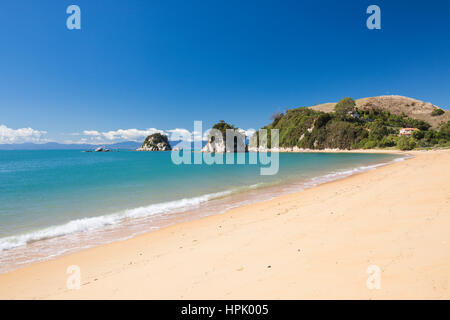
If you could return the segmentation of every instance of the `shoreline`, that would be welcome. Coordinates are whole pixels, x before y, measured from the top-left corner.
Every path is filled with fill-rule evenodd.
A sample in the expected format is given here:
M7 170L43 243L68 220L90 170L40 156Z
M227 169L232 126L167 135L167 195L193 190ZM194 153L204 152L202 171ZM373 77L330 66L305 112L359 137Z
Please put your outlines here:
M317 224L318 220L326 223L322 227L334 228L327 219L331 217L316 209L323 204L318 200L344 191L357 181L361 184L357 188L374 188L373 181L383 174L388 178L387 171L392 174L412 166L411 162L422 165L426 158L436 158L448 165L449 151L429 151L391 152L398 154L413 154L415 158L380 167L376 169L329 182L295 193L285 195L269 200L231 209L221 215L212 215L196 220L179 223L129 239L80 251L51 260L32 264L5 274L0 275L0 298L177 298L284 298L377 297L376 292L370 291L358 295L340 293L335 290L310 295L315 291L309 280L309 295L278 289L273 294L254 277L261 276L263 280L269 268L278 280L286 272L292 276L292 270L284 264L292 259L291 254L279 255L278 252L284 252L289 245L284 236L283 230L289 234L295 231L285 222L298 219ZM283 242L284 246L270 252L272 265L275 255L284 267L284 272L276 271L276 267L257 269L255 275L249 275L245 270L252 269L256 261L260 262L265 261L264 245L255 240L261 241L270 248ZM79 264L83 275L82 290L69 290L65 289L67 265ZM252 251L244 250L251 259L239 253L234 254L224 238L232 243L238 248L247 247L252 243ZM317 216L316 218L308 211L300 215L296 212L301 208L297 203L300 198ZM137 275L146 279L144 287L134 292L130 287L139 288L140 281L125 282L129 275L135 280ZM222 282L224 290L229 287L230 293L222 292L218 275L223 275L234 284L230 287ZM232 267L230 261L223 261L223 254L231 260L242 259L245 266ZM236 290L242 286L235 282L236 277L248 284L243 292ZM278 240L272 243L265 238L266 233L275 233ZM308 235L309 224L300 223L299 227L308 229L298 239L303 239ZM158 276L166 280L166 285L173 290L165 290ZM449 287L443 286L444 297L449 297ZM332 270L324 275L331 279L336 277ZM345 240L346 236L334 238L338 243ZM114 287L116 291L112 292L102 288L105 284L107 288ZM153 285L160 289L160 294L150 289ZM396 297L408 297L409 292L405 289L402 295ZM212 284L214 293L210 295L207 289ZM294 276L289 285L298 284ZM441 183L443 193L449 186ZM321 249L317 243L309 243L317 249ZM338 201L338 207L349 205ZM322 252L318 259L326 259ZM441 179L446 177L445 167ZM182 268L187 262L188 270ZM242 278L241 274L246 274L248 278ZM340 213L331 219L339 218ZM190 268L193 263L197 269ZM380 202L379 206L383 207L384 202ZM149 272L154 268L155 274ZM364 269L361 276L365 277ZM443 226L448 228L449 224Z
M37 263L53 260L59 257L76 253L88 249L132 238L150 232L154 232L171 225L199 219L212 215L223 214L231 209L269 200L285 195L303 191L325 183L345 178L352 175L358 174L410 158L409 154L402 152L391 153L385 150L381 152L374 152L358 150L354 154L369 154L382 153L396 156L396 158L377 163L353 167L316 175L298 180L287 181L275 184L267 184L261 187L257 187L260 183L248 186L242 186L238 189L231 189L215 193L203 194L190 198L178 199L163 203L152 204L147 207L173 204L180 202L186 202L186 207L173 210L155 218L155 222L150 214L151 223L147 222L148 217L132 218L111 226L107 225L95 230L80 232L63 233L66 227L77 220L72 220L64 224L51 226L19 236L14 236L10 238L23 238L28 237L32 239L26 246L20 245L0 253L0 275ZM52 234L59 231L62 235L39 239L33 239L38 234L41 238L44 233ZM108 217L108 213L97 217L91 217L80 219L85 221ZM211 198L196 205L189 205L189 202L205 198ZM327 150L314 153L345 153ZM139 208L134 208L126 210L135 210Z

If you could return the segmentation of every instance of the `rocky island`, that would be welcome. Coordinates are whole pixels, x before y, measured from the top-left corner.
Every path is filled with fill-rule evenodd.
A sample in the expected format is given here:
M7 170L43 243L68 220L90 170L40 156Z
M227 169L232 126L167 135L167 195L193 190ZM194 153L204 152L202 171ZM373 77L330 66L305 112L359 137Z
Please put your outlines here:
M213 126L211 131L208 136L208 141L201 151L211 153L239 152L248 152L247 147L245 141L245 134L240 129L233 126L222 120ZM227 147L227 137L226 134L227 130L232 130L234 133L234 142L229 144L233 148Z
M138 151L168 151L172 150L167 136L160 133L157 133L150 135L146 138L141 147L136 150Z

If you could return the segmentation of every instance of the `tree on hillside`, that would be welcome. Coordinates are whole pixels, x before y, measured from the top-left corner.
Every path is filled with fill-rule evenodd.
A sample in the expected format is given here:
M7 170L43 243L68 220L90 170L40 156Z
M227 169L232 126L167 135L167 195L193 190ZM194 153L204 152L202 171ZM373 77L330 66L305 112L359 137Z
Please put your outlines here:
M401 150L410 150L414 149L415 145L414 139L403 136L399 138L397 142L397 147Z
M226 130L229 129L236 129L234 126L227 123L223 120L220 120L218 124L217 122L212 128L213 129L219 130L224 138L225 139L226 134Z
M450 138L450 121L448 121L444 124L442 124L439 131L442 135L447 136Z
M353 98L348 97L341 99L335 106L335 113L342 117L345 117L349 112L353 111L356 105L356 103Z
M273 113L270 118L272 120L272 124L274 127L283 116L285 114L281 113L283 112L277 111Z
M444 110L440 109L441 108L437 108L435 109L431 112L431 116L439 116L445 113Z
M277 111L271 114L273 115L270 116L270 120L274 121L275 120L283 116L283 113L281 111Z

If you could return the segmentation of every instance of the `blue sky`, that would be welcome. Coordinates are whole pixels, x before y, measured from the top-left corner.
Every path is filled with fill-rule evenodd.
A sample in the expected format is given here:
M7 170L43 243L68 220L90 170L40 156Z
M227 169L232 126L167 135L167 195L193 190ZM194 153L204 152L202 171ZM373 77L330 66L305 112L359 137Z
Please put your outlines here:
M0 133L23 136L10 142L37 141L80 141L84 139L107 139L101 132L110 132L111 140L121 140L145 133L149 127L164 130L179 128L193 130L193 120L202 120L205 128L222 119L244 128L258 128L268 123L271 114L278 110L339 100L346 95L356 98L387 94L399 94L430 102L446 109L450 108L450 1L369 1L229 0L153 1L47 0L43 1L3 0L0 5L0 126ZM66 7L76 3L81 9L82 30L67 30L66 25ZM367 30L366 25L366 7L376 3L381 9L381 30ZM87 129L92 135L82 135Z

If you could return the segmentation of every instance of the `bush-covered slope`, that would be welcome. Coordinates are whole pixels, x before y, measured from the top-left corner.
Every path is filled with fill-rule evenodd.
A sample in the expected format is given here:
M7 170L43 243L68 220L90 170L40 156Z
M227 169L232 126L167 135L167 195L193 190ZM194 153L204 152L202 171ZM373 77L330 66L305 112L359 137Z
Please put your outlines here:
M328 112L316 111L310 108L300 108L288 110L285 114L279 114L270 125L263 129L279 129L280 147L294 147L314 149L335 148L342 149L395 147L405 150L417 147L450 146L449 122L442 125L440 129L435 130L431 129L431 125L425 121L412 118L405 115L395 115L386 110L374 107L370 108L358 109L352 98L344 98L337 105L335 112ZM411 136L399 136L400 129L406 127L419 129Z
M395 95L390 95L388 96L378 96L359 99L355 101L357 109L364 110L369 110L373 108L380 109L384 111L388 111L392 114L397 115L401 115L405 114L409 117L425 121L431 124L432 128L436 130L444 123L450 120L450 110L444 110L430 103L407 97ZM329 112L333 112L335 107L336 103L326 103L308 107L316 111Z

